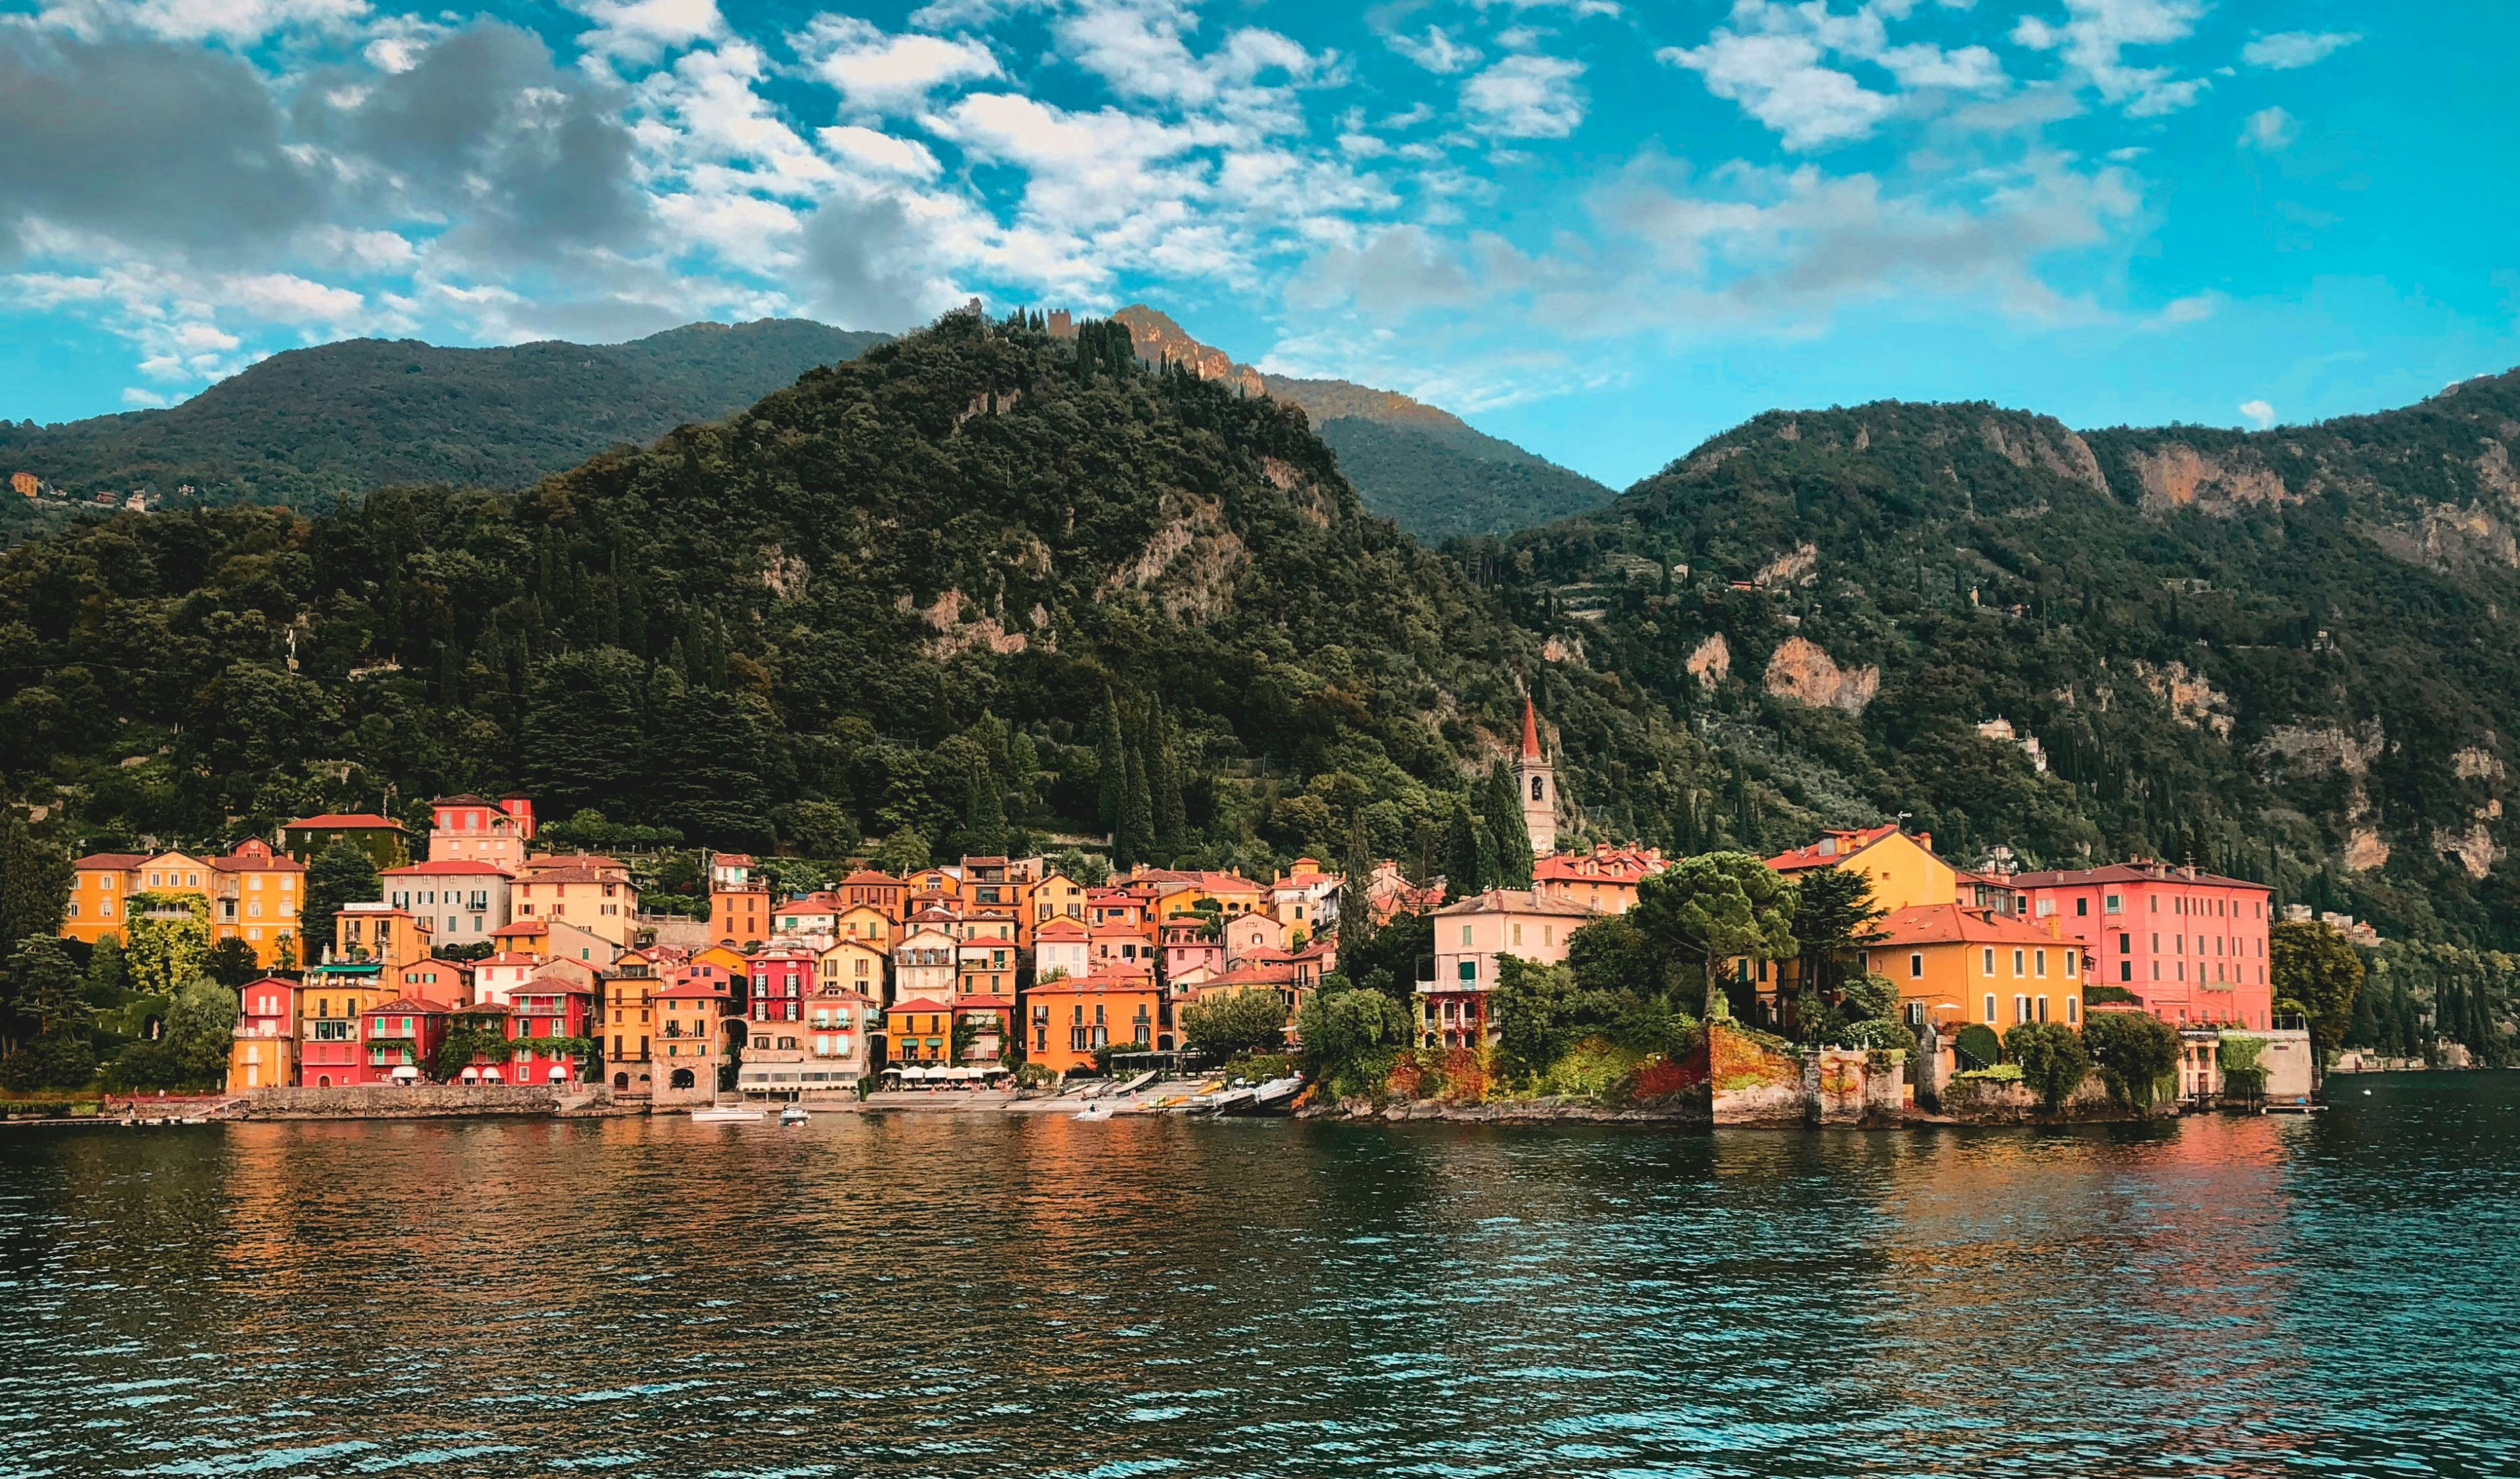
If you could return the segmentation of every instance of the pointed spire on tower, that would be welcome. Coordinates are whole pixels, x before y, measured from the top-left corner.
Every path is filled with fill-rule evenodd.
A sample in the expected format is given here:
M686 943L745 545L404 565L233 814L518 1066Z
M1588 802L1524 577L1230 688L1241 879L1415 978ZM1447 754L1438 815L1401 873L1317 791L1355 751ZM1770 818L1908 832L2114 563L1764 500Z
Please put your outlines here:
M1522 726L1520 757L1527 760L1541 760L1543 756L1537 728L1536 712L1530 698L1526 695Z

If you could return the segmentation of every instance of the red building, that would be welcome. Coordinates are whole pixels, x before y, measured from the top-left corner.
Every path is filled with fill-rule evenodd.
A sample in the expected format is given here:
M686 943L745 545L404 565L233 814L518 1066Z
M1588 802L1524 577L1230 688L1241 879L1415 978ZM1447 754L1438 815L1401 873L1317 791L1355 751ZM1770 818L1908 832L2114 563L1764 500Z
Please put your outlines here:
M2036 924L2055 923L2063 937L2080 943L2089 965L2085 983L2120 987L2135 994L2147 1011L2172 1024L2228 1025L2263 1030L2272 1027L2267 954L2272 894L2269 886L2148 860L2090 869L2013 874L2005 881L2028 901L2028 914Z
M565 1083L580 1076L580 1061L561 1041L566 1039L582 1044L592 1034L595 990L562 977L548 975L530 981L510 997L509 1034L513 1046L509 1082L523 1084Z
M748 1016L753 1023L802 1021L804 1002L816 990L816 969L820 951L800 946L784 946L763 949L749 956L750 978Z
M366 1033L359 1056L362 1083L418 1083L431 1074L437 1050L445 1039L449 1022L449 1008L425 998L403 996L370 1009L365 1016Z

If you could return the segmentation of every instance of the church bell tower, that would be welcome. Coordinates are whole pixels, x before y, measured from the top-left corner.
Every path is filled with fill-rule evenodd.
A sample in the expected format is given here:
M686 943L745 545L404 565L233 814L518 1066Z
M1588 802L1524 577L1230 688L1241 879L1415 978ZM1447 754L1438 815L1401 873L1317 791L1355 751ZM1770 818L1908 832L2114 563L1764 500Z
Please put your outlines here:
M1546 856L1555 851L1555 816L1557 800L1552 767L1543 753L1532 700L1526 697L1520 749L1512 768L1519 795L1523 816L1535 856Z

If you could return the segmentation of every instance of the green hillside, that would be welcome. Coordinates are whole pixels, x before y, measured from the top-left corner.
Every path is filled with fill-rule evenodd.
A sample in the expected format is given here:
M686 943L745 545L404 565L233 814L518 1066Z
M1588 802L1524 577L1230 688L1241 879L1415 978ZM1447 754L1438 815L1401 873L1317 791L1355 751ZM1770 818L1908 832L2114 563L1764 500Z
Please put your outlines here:
M414 806L440 792L525 787L550 817L597 809L613 824L671 828L689 842L838 855L864 837L949 855L1119 830L1123 854L1265 871L1295 855L1397 855L1441 870L1449 826L1520 714L1516 683L1529 677L1565 737L1567 784L1607 801L1598 825L1668 832L1694 775L1710 775L1702 745L1619 686L1551 670L1538 646L1447 561L1364 511L1328 450L1283 403L1139 362L1122 331L1089 322L1071 339L956 314L935 328L821 370L724 422L680 428L652 448L617 448L517 493L406 486L314 516L262 507L114 516L0 554L0 593L18 615L0 642L0 763L15 796L48 809L45 830L86 848L155 839L210 845L310 810Z
M377 486L428 482L516 488L619 442L646 443L686 422L714 419L745 406L816 366L850 358L886 336L838 330L803 320L764 320L736 326L698 323L622 345L585 346L549 342L492 348L441 348L410 341L353 340L277 354L175 406L46 427L0 423L0 469L28 471L74 493L150 488L165 495L190 483L204 502L295 502L325 495L355 496Z
M2520 728L2520 581L2512 532L2520 507L2506 450L2520 430L2520 375L2476 382L2406 410L2260 434L2121 429L2079 438L2054 421L1982 405L1875 404L1822 412L1773 412L1713 439L1596 515L1520 534L1487 563L1505 594L1596 670L1635 682L1740 756L1746 776L1727 801L1738 828L1781 841L1819 824L1910 815L1955 855L1974 859L1999 844L2035 865L2146 853L2274 882L2285 899L2364 914L2393 936L2508 946L2520 921L2503 813L2511 738ZM1978 727L2000 718L2040 743L2050 768Z
M1372 511L1394 520L1417 538L1432 543L1466 535L1499 534L1600 507L1616 496L1607 486L1461 425L1462 439L1414 425L1348 416L1320 421L1316 429ZM1478 451L1460 444L1470 438Z

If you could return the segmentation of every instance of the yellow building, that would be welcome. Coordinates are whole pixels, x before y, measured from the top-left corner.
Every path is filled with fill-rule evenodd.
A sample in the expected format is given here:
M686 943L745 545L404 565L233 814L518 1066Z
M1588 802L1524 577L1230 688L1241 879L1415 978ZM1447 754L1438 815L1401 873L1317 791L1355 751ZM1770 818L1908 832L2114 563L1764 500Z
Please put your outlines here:
M600 981L596 1020L589 1032L596 1037L615 1092L646 1096L653 1090L652 1040L655 1034L653 994L665 986L662 959L646 951L632 950L621 955Z
M1952 904L1958 901L1958 872L1931 851L1931 834L1909 835L1894 825L1858 830L1826 832L1817 843L1766 859L1769 867L1789 877L1809 871L1839 866L1864 875L1869 882L1874 905L1891 910Z
M835 938L844 941L851 940L872 943L881 949L888 949L898 924L885 909L875 904L863 902L842 907L835 922Z
M819 990L860 992L879 1003L884 999L885 965L889 957L886 948L880 944L844 937L819 954L815 981Z
M1054 870L1048 873L1033 886L1022 944L1029 945L1031 929L1058 917L1084 922L1087 897L1086 888L1061 872Z
M185 853L93 855L77 859L62 934L91 944L110 938L122 941L130 898L136 894L193 895L204 901L211 941L241 939L253 948L257 966L286 968L304 963L297 937L297 913L303 895L304 865L256 839L248 839L224 856L207 858Z
M517 921L560 921L589 932L618 947L628 947L637 923L638 893L626 865L613 858L592 855L556 855L526 859L511 891Z

